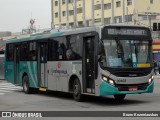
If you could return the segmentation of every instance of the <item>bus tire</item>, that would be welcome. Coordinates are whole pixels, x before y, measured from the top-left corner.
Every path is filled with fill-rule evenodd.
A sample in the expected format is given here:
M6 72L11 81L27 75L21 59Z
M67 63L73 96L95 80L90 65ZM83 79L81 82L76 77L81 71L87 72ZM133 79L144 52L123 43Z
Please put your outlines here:
M114 95L115 100L118 102L119 102L123 101L126 95L127 94L124 94L120 95Z
M74 100L79 101L77 102L81 102L83 99L83 95L81 93L81 86L78 78L76 78L73 83L73 96Z
M23 90L25 94L29 94L32 93L32 88L29 87L29 81L28 76L24 76L23 79Z

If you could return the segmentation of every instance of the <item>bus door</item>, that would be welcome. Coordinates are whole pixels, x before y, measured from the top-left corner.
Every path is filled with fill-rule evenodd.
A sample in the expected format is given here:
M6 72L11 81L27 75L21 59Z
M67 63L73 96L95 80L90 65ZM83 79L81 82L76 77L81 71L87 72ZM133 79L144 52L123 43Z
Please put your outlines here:
M95 93L94 89L95 90L94 72L94 41L95 37L93 36L90 37L84 37L83 40L83 45L84 49L83 54L84 58L83 56L83 80L84 92L91 93Z
M41 87L47 88L48 80L48 79L47 75L48 77L47 72L47 50L48 52L47 42L40 42L42 43L38 43L38 77L37 75L38 81L38 86Z
M20 58L20 46L18 45L19 46L15 45L14 48L14 56L15 54L14 59L14 84L19 84L20 82L19 73L20 75L20 64L19 66Z

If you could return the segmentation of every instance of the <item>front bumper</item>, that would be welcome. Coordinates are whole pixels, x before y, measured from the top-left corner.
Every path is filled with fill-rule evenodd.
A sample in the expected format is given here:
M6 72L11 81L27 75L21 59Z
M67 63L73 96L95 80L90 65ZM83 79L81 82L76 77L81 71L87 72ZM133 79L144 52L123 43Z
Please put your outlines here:
M154 88L154 81L152 81L146 88L145 90L130 91L119 91L118 88L111 85L105 82L102 82L100 85L100 96L116 95L121 94L137 94L148 93L152 93Z

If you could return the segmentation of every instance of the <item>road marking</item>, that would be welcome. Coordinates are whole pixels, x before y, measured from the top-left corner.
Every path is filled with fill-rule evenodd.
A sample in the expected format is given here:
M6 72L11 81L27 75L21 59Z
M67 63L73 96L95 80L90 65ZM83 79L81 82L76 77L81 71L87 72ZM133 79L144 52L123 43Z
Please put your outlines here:
M7 81L0 81L0 95L2 95L13 92L18 91L22 91L22 87L20 86L13 85L12 83L8 83Z

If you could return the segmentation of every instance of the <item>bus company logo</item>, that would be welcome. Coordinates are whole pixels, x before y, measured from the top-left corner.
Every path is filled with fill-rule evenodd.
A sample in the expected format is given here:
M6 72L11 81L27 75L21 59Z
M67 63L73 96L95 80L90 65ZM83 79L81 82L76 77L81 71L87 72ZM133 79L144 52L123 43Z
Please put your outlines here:
M11 112L2 112L2 117L12 117L11 114Z
M60 68L61 67L61 63L59 62L58 61L57 67Z

